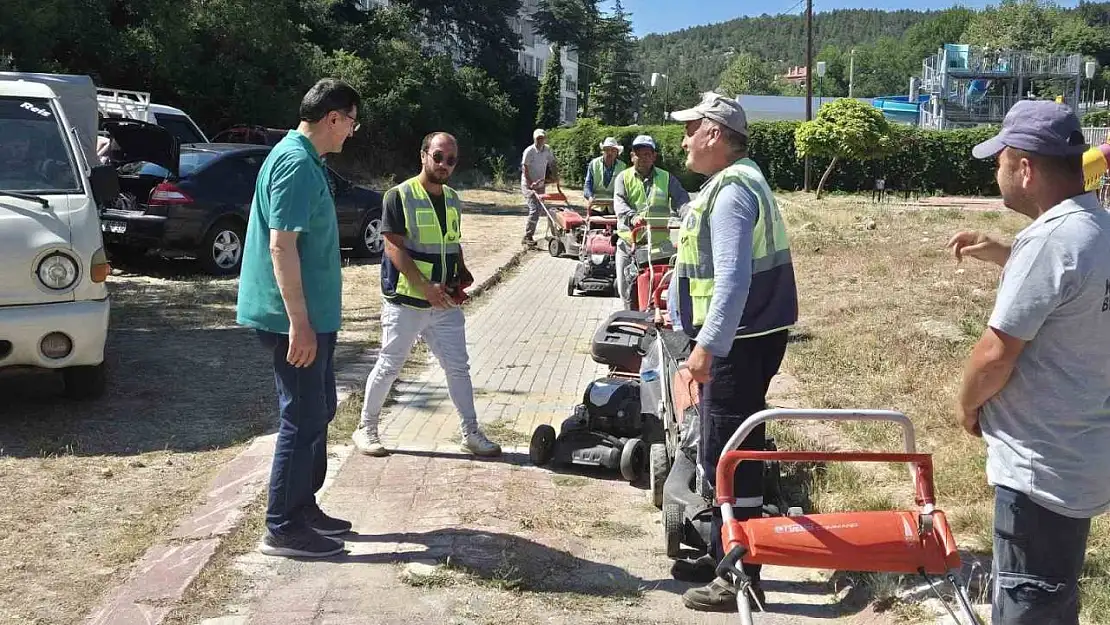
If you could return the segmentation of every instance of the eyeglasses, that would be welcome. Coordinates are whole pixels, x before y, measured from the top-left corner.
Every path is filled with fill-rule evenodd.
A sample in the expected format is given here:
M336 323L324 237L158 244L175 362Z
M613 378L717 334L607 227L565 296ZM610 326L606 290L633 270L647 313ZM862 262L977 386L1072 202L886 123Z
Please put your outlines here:
M356 118L344 112L343 115L353 122L354 122L352 132L357 132L361 128L361 124L358 122Z
M447 166L452 167L456 165L458 159L456 155L449 156L445 156L443 152L437 151L431 154L433 161L437 164L445 162Z

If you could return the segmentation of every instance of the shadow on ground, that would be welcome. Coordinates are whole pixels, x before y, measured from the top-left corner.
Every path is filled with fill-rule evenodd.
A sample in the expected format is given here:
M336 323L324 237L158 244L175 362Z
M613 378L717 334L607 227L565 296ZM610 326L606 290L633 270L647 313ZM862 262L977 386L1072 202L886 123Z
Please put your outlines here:
M201 275L192 262L149 258L133 264L119 263L120 271L109 281L112 309L106 356L108 391L98 400L76 402L64 398L61 375L53 371L13 370L0 372L0 449L5 456L38 457L65 454L82 456L138 454L155 451L198 451L240 444L276 428L276 405L271 359L254 332L235 323L237 280ZM339 345L336 352L350 358L366 347L362 343Z

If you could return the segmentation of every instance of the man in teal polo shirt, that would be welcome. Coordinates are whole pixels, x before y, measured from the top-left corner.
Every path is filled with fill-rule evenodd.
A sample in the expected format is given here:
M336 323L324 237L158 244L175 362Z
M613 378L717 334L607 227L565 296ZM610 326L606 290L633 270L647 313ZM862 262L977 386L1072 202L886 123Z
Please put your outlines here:
M341 267L336 212L322 155L340 152L345 141L360 127L356 120L360 96L351 86L334 79L322 79L304 96L300 108L300 124L278 143L269 154L257 178L246 237L238 297L238 323L256 329L264 346L272 352L280 418L280 423L271 472L265 534L258 549L269 556L326 557L343 551L344 541L332 537L348 532L352 523L325 515L314 498L325 478L327 430L336 412L336 388L333 355L341 319Z

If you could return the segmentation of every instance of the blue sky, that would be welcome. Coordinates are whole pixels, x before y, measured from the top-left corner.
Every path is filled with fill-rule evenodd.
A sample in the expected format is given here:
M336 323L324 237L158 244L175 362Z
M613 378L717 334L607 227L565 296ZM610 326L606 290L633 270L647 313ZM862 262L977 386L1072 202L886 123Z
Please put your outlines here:
M779 13L793 8L799 0L765 0L761 2L739 2L735 0L688 0L684 3L673 0L622 0L624 8L632 14L634 33L637 37L652 33L665 33L696 25L717 23L744 16ZM976 8L999 4L998 0L968 0L960 3L950 0L938 0L932 3L921 0L813 0L814 12L820 12L846 8L883 9L887 10L910 9L920 10L945 8L956 4ZM1065 0L1057 3L1063 6L1077 6L1077 0ZM790 12L800 14L805 7L803 2Z

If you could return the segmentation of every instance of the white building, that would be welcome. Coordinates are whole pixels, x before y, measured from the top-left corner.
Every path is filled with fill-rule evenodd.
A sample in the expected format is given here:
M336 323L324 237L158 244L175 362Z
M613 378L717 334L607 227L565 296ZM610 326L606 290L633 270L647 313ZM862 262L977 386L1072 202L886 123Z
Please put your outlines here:
M510 20L510 28L521 36L523 44L517 55L520 66L524 74L542 79L551 55L551 44L533 30L534 26L531 16L538 8L538 0L523 0L521 10L518 18ZM561 123L568 126L576 122L578 109L578 55L576 50L563 50L561 56L564 76L561 85ZM358 0L362 9L367 10L376 5L387 6L390 0ZM443 50L445 46L438 44L435 48Z
M510 22L510 26L522 38L523 48L518 51L518 61L523 72L538 79L542 78L552 54L551 44L533 30L534 26L531 16L537 9L537 0L523 0L520 16ZM564 77L561 84L561 122L567 126L576 122L578 107L578 51L563 49L561 56Z

